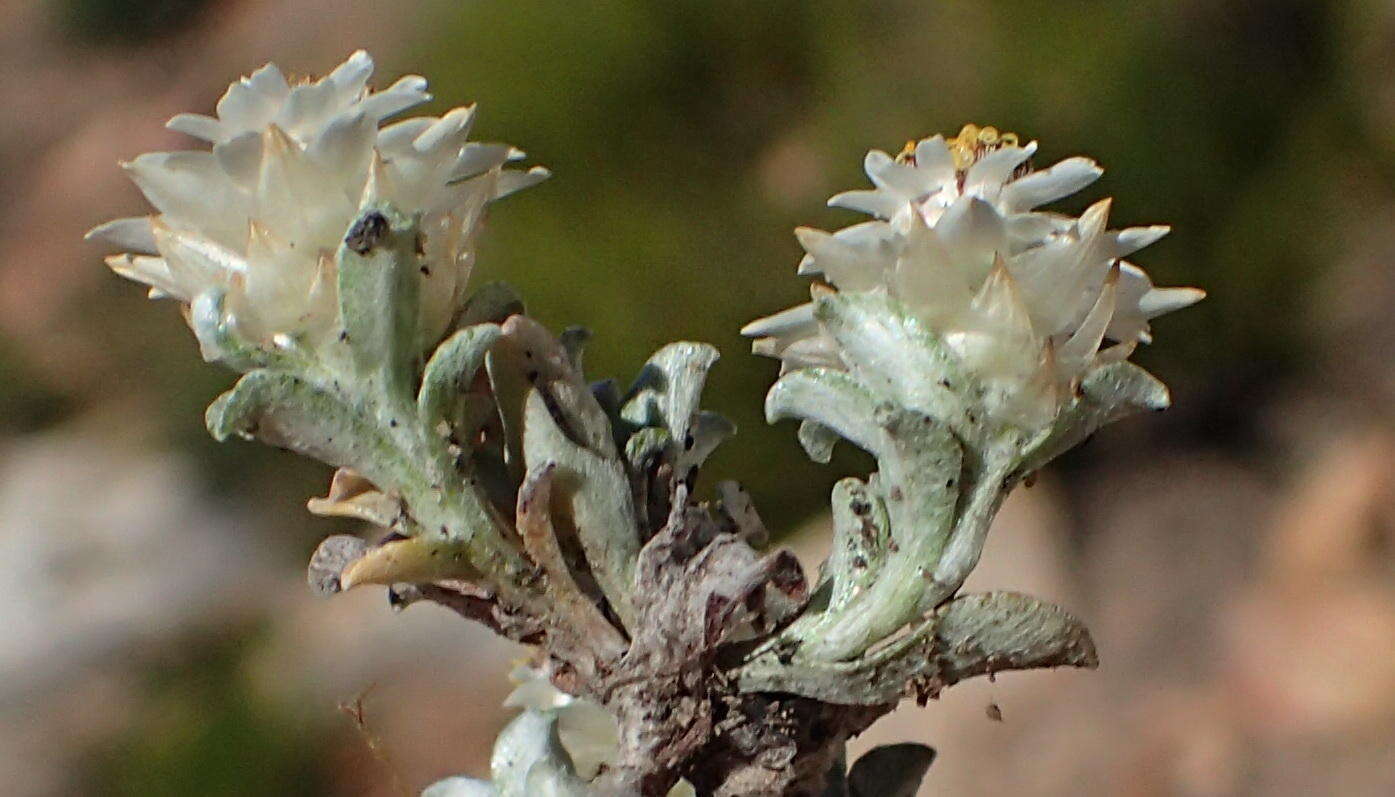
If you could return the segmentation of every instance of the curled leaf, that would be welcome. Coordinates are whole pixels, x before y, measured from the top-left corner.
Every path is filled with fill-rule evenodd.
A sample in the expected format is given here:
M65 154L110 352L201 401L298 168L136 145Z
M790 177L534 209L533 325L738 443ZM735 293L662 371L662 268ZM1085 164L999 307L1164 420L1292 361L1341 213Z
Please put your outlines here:
M419 414L424 425L433 430L442 420L449 420L451 415L447 408L463 391L463 387L483 365L486 353L503 331L495 324L483 323L459 330L439 346L426 366L417 398Z
M631 628L635 618L631 592L632 574L640 543L630 485L622 464L613 454L607 457L574 442L558 424L541 392L535 389L528 392L522 434L526 461L530 467L551 466L551 502L555 518L564 518L574 527L593 574L605 595L627 628Z
M333 595L343 589L340 579L340 575L345 567L363 555L367 549L366 543L357 537L350 535L334 535L322 541L313 554L308 567L307 580L313 590L323 596Z
M621 414L625 420L639 427L665 427L675 442L682 443L688 439L697 420L700 399L708 372L720 356L711 345L689 342L674 342L658 350L640 371L622 407Z
M349 468L340 468L335 472L328 495L322 498L312 498L307 503L307 509L313 514L328 517L345 517L367 521L386 528L393 528L407 522L400 499L380 492L373 484Z
M814 461L823 464L830 462L836 443L840 439L838 433L829 427L812 420L805 420L800 423L798 434L798 440L809 458Z
M342 589L347 590L362 584L390 585L402 582L427 582L456 579L479 579L481 573L471 564L468 547L462 542L434 534L424 534L413 537L392 540L371 548L344 568L339 578Z
M968 677L1012 670L1065 666L1093 668L1099 665L1092 637L1082 623L1064 610L1029 596L1010 592L992 592L956 597L891 644L847 661L829 662L783 661L775 656L764 656L745 663L737 672L742 691L787 692L842 705L886 705L908 695L922 699L935 696L942 689Z
M512 316L502 325L502 334L489 352L486 361L490 380L504 427L509 464L521 481L525 406L530 392L537 390L543 393L568 436L581 445L605 457L615 457L616 451L608 417L578 372L574 369L565 349L537 322L524 316Z
M833 581L833 589L826 612L835 614L845 610L852 601L872 586L883 569L891 540L889 529L890 523L882 499L857 478L845 478L834 485L832 497L834 531L833 546L825 569Z
M1038 469L1059 455L1082 442L1101 427L1132 414L1166 409L1170 404L1169 391L1163 383L1141 367L1126 361L1106 362L1088 372L1082 380L1079 391L1059 414L1054 424L1024 450L1020 471L1024 473Z
M281 371L257 370L247 374L208 407L205 418L209 431L215 439L222 441L235 434L248 439L255 438L271 445L296 451L337 467L351 467L378 485L398 483L392 465L397 459L395 448L382 434L378 426L366 420L358 408L336 393L311 383L301 376Z
M551 499L556 463L546 462L532 467L519 493L517 508L517 527L525 549L546 575L546 586L554 609L566 626L556 631L575 635L575 643L594 653L599 661L611 660L622 654L625 647L624 639L605 618L596 602L583 592L576 580L559 545L551 519Z

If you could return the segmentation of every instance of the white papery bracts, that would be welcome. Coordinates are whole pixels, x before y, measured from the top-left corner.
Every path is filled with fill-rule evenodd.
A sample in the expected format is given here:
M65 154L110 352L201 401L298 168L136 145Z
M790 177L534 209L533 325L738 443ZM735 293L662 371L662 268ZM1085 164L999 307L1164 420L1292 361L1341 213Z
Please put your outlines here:
M873 455L878 469L865 480L847 478L833 490L834 550L815 593L827 596L759 650L742 670L743 688L791 692L845 703L851 698L848 684L859 679L903 690L866 692L859 700L893 699L906 689L933 695L959 665L935 664L937 650L959 650L958 638L972 638L988 669L1003 665L1005 652L1033 648L1043 655L1028 666L1094 666L1096 658L1085 627L1062 611L1021 596L958 594L980 557L997 508L1016 484L1103 426L1133 412L1166 408L1169 391L1156 378L1126 360L1138 342L1148 340L1150 318L1199 300L1200 290L1154 288L1145 273L1122 259L1166 234L1164 226L1108 230L1109 200L1094 204L1078 218L1037 210L1093 182L1102 171L1089 159L1072 158L1037 172L1029 164L1037 144L969 125L953 139L937 136L909 144L897 158L874 150L865 161L874 188L838 194L829 204L867 212L877 218L831 233L804 228L796 232L807 253L798 272L822 277L811 302L749 324L742 333L756 338L755 352L780 358L785 368L765 399L767 420L800 419L799 439L813 460L827 462L837 441L846 440ZM1005 640L998 652L986 654L985 628L1040 631L1035 641ZM961 608L977 628L964 635L954 630ZM803 664L793 677L785 660Z
M505 706L522 710L499 734L492 753L489 780L460 776L448 777L425 788L421 797L534 797L538 795L593 795L592 782L600 771L613 762L618 745L616 721L601 705L557 690L541 672L520 665L509 676L518 685L505 701ZM695 792L690 784L682 780L668 792L668 797L691 797Z
M1163 226L1108 230L1109 199L1095 203L1078 218L1037 210L1043 205L1077 192L1103 173L1090 159L1074 157L1037 172L1030 167L1037 143L1019 144L1016 136L969 124L953 139L936 136L908 144L897 158L875 149L866 156L865 169L875 188L838 193L828 204L867 213L877 218L831 233L804 227L795 232L807 252L798 273L821 277L849 302L858 294L876 294L901 320L883 319L891 326L910 324L935 339L972 383L957 391L993 421L1031 433L1049 426L1094 367L1127 359L1137 343L1150 341L1149 319L1198 301L1205 294L1193 288L1155 288L1144 271L1123 259L1167 234ZM876 328L861 330L871 344L861 355L829 332L827 315L840 311L819 300L816 286L815 301L751 323L742 332L756 339L755 352L780 358L786 371L812 367L860 372L870 365L859 356L911 362L889 332L878 347Z
M209 359L225 358L210 329L262 347L292 342L313 348L338 333L335 252L362 208L386 203L419 220L421 257L420 349L427 352L445 335L462 303L474 256L473 241L488 202L547 178L548 172L538 166L526 171L504 168L524 155L509 145L467 142L475 107L456 108L439 117L416 117L381 126L386 119L431 99L424 78L409 75L377 93L367 86L375 64L360 50L320 81L293 83L272 63L231 85L217 105L216 117L180 113L167 126L209 143L211 149L142 154L124 166L158 213L154 216L117 219L88 234L128 250L107 260L116 273L151 286L151 297L171 297L191 307L191 322Z

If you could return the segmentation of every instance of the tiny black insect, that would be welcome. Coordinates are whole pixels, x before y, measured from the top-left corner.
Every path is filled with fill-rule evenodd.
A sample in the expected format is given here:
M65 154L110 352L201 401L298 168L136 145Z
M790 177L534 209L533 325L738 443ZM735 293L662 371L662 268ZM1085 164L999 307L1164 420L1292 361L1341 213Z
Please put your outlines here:
M375 211L367 214L358 219L350 229L345 239L345 245L351 250L360 255L365 254L375 247L390 231L389 221L380 213Z

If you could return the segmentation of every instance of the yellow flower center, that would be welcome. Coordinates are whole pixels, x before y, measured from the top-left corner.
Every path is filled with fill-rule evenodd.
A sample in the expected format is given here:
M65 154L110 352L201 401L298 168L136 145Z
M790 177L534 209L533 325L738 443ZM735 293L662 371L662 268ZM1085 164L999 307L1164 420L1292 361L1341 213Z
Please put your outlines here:
M953 158L956 169L960 171L966 170L986 154L1002 147L1014 147L1020 145L1017 133L1003 132L992 126L981 127L974 124L965 124L957 136L946 139L946 144ZM914 152L917 141L909 141L898 155L897 160L901 162L914 163Z
M982 127L972 124L966 124L957 136L946 142L953 157L957 169L965 170L988 153L1000 148L1018 146L1019 142L1017 134L1000 132L997 128L990 126Z

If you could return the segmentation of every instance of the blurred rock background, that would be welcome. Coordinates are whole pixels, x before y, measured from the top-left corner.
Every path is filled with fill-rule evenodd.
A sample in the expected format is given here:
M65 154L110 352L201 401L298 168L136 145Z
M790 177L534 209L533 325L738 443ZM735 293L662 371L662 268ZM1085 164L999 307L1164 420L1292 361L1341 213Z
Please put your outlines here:
M923 709L909 707L878 725L857 745L916 739L940 749L923 794L1380 795L1395 793L1395 330L1395 7L1385 0L978 1L679 0L582 5L538 0L377 3L366 0L0 0L0 193L0 697L0 792L9 795L403 795L446 773L482 770L503 712L507 662L521 652L428 606L395 615L370 591L319 602L303 587L302 566L318 538L344 527L306 514L302 503L327 483L325 468L249 444L214 445L202 430L202 409L232 378L201 362L177 312L109 274L80 234L102 220L144 209L115 162L148 150L189 146L160 123L180 110L208 111L228 81L271 59L293 72L322 73L359 46L378 57L381 83L407 70L430 76L439 107L480 101L479 134L520 144L558 176L496 208L476 279L509 278L546 324L591 326L590 372L628 378L648 351L676 337L712 341L725 352L707 401L743 426L708 470L746 482L768 522L812 562L820 556L827 488L864 461L847 451L832 469L807 464L787 427L765 428L759 404L776 365L749 356L736 332L742 323L800 298L793 225L840 226L851 218L822 206L829 193L861 185L861 154L975 120L1041 140L1044 163L1083 151L1108 170L1070 209L1112 194L1117 225L1170 222L1176 232L1139 256L1160 283L1204 285L1208 301L1156 325L1159 343L1137 357L1174 387L1175 410L1111 427L1008 502L974 583L1031 591L1072 608L1093 626L1104 663L1097 673L1031 673L965 684Z

